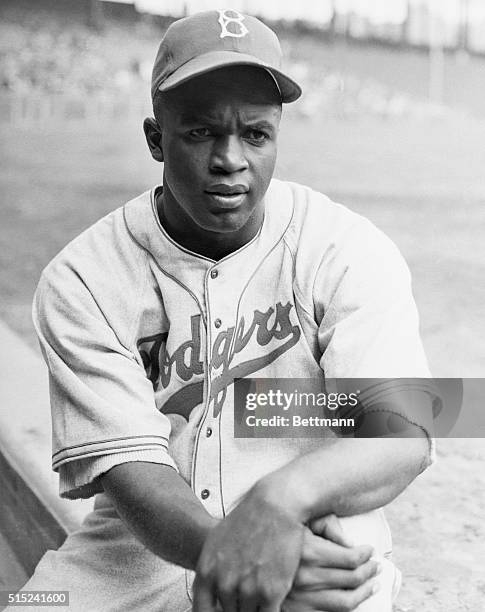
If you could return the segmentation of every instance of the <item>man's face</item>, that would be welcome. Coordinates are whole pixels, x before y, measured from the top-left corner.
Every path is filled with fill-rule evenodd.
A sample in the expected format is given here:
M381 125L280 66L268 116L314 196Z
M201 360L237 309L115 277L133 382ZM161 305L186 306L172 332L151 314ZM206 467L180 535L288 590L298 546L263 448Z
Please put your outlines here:
M277 136L281 112L279 93L270 75L260 68L236 66L217 70L193 79L163 95L161 117L157 117L161 130L161 146L164 162L163 212L170 225L175 225L175 232L219 233L244 232L246 228L262 221L263 211L263 198L273 174L277 151Z

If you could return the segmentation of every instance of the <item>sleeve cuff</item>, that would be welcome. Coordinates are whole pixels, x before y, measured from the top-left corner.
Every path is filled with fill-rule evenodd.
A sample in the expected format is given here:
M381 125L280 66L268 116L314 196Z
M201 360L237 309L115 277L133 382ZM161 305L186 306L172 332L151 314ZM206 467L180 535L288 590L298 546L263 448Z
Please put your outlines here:
M374 413L389 414L393 414L402 418L410 424L419 428L423 432L428 444L428 448L427 463L423 465L420 473L424 472L429 467L437 461L436 448L436 441L431 432L431 428L426 426L419 422L411 419L409 417L405 412L394 410L387 408L377 408L375 407L367 411L368 414Z
M435 414L441 404L441 399L438 388L432 379L376 379L373 384L368 386L359 397L364 413L369 414L373 413L392 414L400 417L412 425L420 429L426 437L428 442L428 452L427 461L423 466L422 471L436 462L436 447L433 422Z
M59 467L59 493L62 498L71 499L88 498L104 491L99 477L113 467L128 462L141 461L170 466L178 472L178 468L172 458L162 449L154 449L150 450L137 450L120 452L81 460L66 462Z
M432 465L437 462L436 445L436 439L432 437L428 438L429 442L429 465L428 467Z

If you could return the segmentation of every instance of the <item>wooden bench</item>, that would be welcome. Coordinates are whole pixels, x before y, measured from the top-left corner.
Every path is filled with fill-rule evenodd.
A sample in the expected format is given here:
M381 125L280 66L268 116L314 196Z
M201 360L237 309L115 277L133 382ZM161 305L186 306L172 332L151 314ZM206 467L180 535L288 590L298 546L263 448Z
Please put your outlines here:
M93 506L93 500L63 500L58 495L58 477L51 469L51 426L47 370L40 356L31 349L0 321L0 556L0 590L18 590L32 574L36 565L46 550L59 548L67 535L75 530Z

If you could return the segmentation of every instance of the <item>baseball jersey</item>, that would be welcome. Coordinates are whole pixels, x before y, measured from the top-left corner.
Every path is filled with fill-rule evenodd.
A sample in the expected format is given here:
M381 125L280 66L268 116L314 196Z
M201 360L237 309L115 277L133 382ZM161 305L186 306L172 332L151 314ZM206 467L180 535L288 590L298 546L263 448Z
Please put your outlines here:
M265 197L265 218L258 234L241 248L216 262L176 244L159 222L155 204L156 187L109 214L70 243L44 270L34 301L34 321L49 370L53 429L53 467L60 475L60 495L73 498L103 494L99 476L117 464L130 461L147 461L168 465L179 472L212 515L223 518L256 481L300 455L324 445L336 435L330 430L320 439L251 439L234 437L234 380L238 378L375 378L426 377L430 376L419 334L418 317L412 294L409 270L395 245L369 221L307 187L273 179ZM344 519L352 533L367 534L382 555L390 551L389 531L382 512L378 511ZM115 537L136 546L127 529ZM98 495L98 508L106 510L110 505L105 495ZM129 597L134 609L142 609L132 587ZM150 555L139 546L137 556Z

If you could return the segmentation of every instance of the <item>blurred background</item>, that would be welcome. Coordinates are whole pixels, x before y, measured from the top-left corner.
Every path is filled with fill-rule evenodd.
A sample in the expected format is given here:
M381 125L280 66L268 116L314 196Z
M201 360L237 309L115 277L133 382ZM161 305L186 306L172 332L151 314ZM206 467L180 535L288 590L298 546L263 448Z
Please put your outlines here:
M484 318L485 290L485 2L481 0L232 0L230 8L258 15L278 32L284 49L287 70L304 86L303 99L285 108L276 176L308 184L370 218L397 243L411 267L423 338L435 377L484 377L485 368ZM39 351L30 320L31 298L41 270L66 243L95 220L161 180L162 167L151 160L141 129L143 118L150 113L150 74L158 43L166 27L180 16L221 5L210 0L144 0L117 2L94 0L1 0L0 5L0 319L35 351ZM396 610L410 612L423 608L428 612L482 610L485 593L483 558L485 495L483 440L449 440L440 447L438 465L390 506L398 558L407 580Z
M485 243L483 239L485 187L485 2L481 0L331 0L270 1L233 0L233 8L259 14L281 35L288 71L303 84L304 98L286 109L277 176L306 183L370 217L398 243L412 269L426 346L435 376L481 376L485 370L485 343L477 341L483 329ZM0 316L36 347L30 324L30 300L41 268L69 239L102 215L161 179L161 168L152 162L144 145L141 127L143 117L151 113L149 87L151 67L161 35L169 23L180 16L216 5L212 0L138 0L134 2L105 2L98 0L2 0L0 7L0 100L2 219L0 234Z

